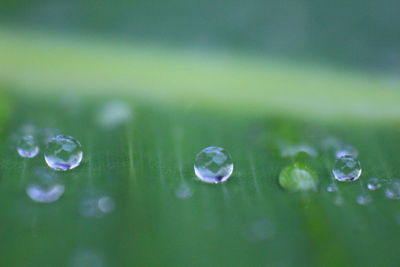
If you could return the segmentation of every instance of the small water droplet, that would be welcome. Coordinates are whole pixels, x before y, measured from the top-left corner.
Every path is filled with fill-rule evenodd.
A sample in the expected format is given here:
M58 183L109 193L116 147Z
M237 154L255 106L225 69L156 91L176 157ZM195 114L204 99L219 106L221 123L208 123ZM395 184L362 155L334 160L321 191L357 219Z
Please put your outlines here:
M303 164L298 162L284 168L280 173L279 178L279 182L282 187L287 190L292 192L303 191L316 191L319 180L317 175L314 170Z
M20 156L26 158L32 158L36 156L39 152L39 147L35 137L31 135L26 135L28 136L23 136L19 141L17 145L17 151Z
M358 160L351 156L346 155L337 159L336 160L334 167L332 170L333 175L336 180L344 182L348 182L357 180L360 176L362 171L361 168L360 162Z
M57 201L64 193L64 185L60 181L57 174L47 169L42 168L38 168L33 171L28 184L26 188L26 193L33 201L43 203L48 203Z
M97 115L97 121L99 124L101 126L108 129L113 129L129 121L132 116L132 112L130 106L126 103L122 101L113 101L104 105L99 111Z
M358 195L356 199L357 203L360 205L366 205L372 202L372 199L370 195L368 194L363 193L363 194Z
M336 183L333 182L327 186L326 191L329 192L336 192L338 191L338 187Z
M176 197L182 199L187 199L191 198L193 194L193 190L185 183L181 183L178 187L175 192Z
M233 162L229 153L222 148L218 147L207 147L201 151L196 155L194 167L195 173L198 178L203 181L209 183L218 183L226 181L231 175L233 171Z
M382 184L379 178L373 177L368 180L367 188L372 191L378 190L378 189L382 187Z
M394 199L400 199L400 180L396 180L388 182L385 188L385 194L387 198Z
M45 160L49 167L59 171L66 171L77 167L81 163L83 155L81 144L71 136L57 135L50 140L45 151Z

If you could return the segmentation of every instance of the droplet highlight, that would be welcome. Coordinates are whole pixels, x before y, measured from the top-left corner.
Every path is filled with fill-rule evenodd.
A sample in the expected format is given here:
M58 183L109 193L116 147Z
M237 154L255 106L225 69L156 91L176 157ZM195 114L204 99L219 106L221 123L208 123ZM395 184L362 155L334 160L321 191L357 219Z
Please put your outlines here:
M226 181L231 175L233 171L233 162L231 157L229 153L223 148L213 146L215 147L208 147L199 152L196 156L194 166L195 173L198 178L202 181L209 183L220 183Z
M61 171L65 171L73 169L79 166L81 162L83 157L83 153L82 148L80 143L71 136L61 135L57 135L50 140L45 151L45 160L49 167L56 170Z
M332 170L332 173L335 179L342 182L349 182L357 180L360 176L362 171L360 162L355 158L351 156L347 155L336 159L334 166Z

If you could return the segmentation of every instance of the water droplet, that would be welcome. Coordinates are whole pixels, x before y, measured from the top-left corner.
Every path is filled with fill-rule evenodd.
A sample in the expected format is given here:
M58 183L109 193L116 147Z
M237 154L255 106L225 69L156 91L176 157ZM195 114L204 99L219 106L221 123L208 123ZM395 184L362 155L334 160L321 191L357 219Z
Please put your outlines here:
M53 137L50 142L49 142L45 151L45 160L49 167L59 171L66 171L77 167L81 162L83 155L81 144L71 136L59 135Z
M194 167L195 173L199 179L205 182L210 183L218 183L226 181L231 175L233 171L233 162L229 153L222 148L218 147L207 147L201 151L196 155Z
M86 217L90 217L97 218L103 217L104 215L112 212L115 208L115 203L113 198L109 196L105 195L101 195L97 192L90 192L85 195L83 200L81 201L79 209L81 214Z
M350 156L356 158L357 158L359 154L358 150L353 147L349 145L346 145L338 149L335 153L336 158L340 158L346 156Z
M57 174L47 169L41 168L37 168L33 172L27 187L26 188L26 193L33 201L43 203L48 203L56 201L63 195L64 191L64 185L60 181Z
M367 189L368 187L368 189L373 191L377 190L382 187L382 183L381 183L379 178L373 177L368 180Z
M26 135L28 136L23 136L19 141L17 147L17 151L20 156L26 158L32 158L36 156L39 152L39 147L37 142L35 138L31 135Z
M336 183L333 182L327 186L326 191L329 192L336 192L338 191L338 187Z
M357 180L360 176L362 171L361 168L360 162L358 160L351 156L346 155L346 156L341 157L336 160L334 167L332 170L332 172L334 176L338 181L347 182L353 181Z
M108 129L112 129L117 127L127 122L131 119L132 115L131 109L129 105L122 101L113 101L104 105L99 111L97 115L97 122L103 127Z
M187 199L191 198L193 194L193 190L185 183L181 183L178 187L175 192L176 197L182 199Z
M313 191L317 190L317 186L319 181L316 173L312 169L305 165L297 162L284 168L280 173L279 178L279 182L282 187L287 190L292 192L303 191Z
M366 205L372 202L372 199L370 195L368 194L363 193L363 194L358 195L356 199L357 203L360 205Z
M388 183L387 184L385 188L385 194L387 198L394 199L400 199L400 182L399 180L395 180Z

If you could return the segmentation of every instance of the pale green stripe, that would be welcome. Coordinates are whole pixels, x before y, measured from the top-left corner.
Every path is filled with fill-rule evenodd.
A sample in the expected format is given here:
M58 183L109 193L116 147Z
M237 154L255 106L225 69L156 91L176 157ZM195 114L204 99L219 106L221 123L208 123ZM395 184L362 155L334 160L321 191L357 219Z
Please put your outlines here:
M328 120L357 120L375 122L387 122L400 121L400 79L374 74L335 70L329 68L301 63L280 62L276 60L260 59L250 56L204 52L201 53L177 48L168 48L140 43L120 43L79 36L70 36L48 33L2 28L0 31L0 78L24 90L36 89L34 93L43 92L76 91L102 94L109 92L124 96L138 97L161 103L212 110L221 110L253 115L278 114L292 116Z

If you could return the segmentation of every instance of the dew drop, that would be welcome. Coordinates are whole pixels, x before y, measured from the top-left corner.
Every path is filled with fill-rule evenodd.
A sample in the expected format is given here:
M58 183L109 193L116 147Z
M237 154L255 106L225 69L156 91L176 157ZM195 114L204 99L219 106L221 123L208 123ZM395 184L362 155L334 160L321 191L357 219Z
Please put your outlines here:
M347 155L337 159L332 170L335 179L342 182L348 182L357 180L360 176L362 171L361 168L360 162L352 156Z
M316 191L319 180L317 175L314 170L305 165L301 163L295 163L288 166L283 169L280 173L279 178L279 182L282 187L287 190L291 192L304 191Z
M31 135L26 135L28 136L23 136L19 141L17 145L17 151L20 156L26 158L32 158L36 156L39 152L39 147L37 141L35 137Z
M329 192L337 192L338 190L338 185L337 187L336 183L333 182L327 186L326 191Z
M49 167L56 170L61 171L66 171L77 167L81 163L83 155L81 144L71 136L57 135L50 140L45 151L45 160Z
M208 147L200 151L196 156L194 166L195 173L198 178L203 181L209 183L218 183L226 181L231 175L233 171L233 162L229 153L220 147Z
M378 190L378 189L382 187L382 183L381 183L379 178L373 177L369 179L367 184L367 188L372 191Z
M392 199L400 199L400 180L395 180L388 183L385 188L385 194L387 198Z
M360 205L367 205L372 202L372 199L370 195L368 194L363 193L363 194L358 195L356 199L356 202Z
M57 174L47 169L41 168L37 168L33 172L27 187L26 188L26 193L33 201L43 203L48 203L57 201L64 193L64 185L60 181Z

